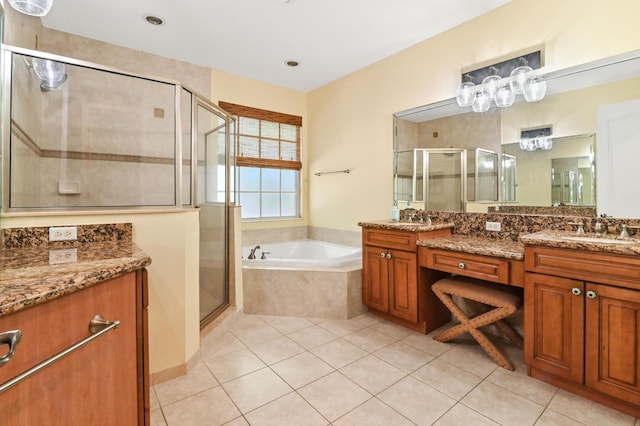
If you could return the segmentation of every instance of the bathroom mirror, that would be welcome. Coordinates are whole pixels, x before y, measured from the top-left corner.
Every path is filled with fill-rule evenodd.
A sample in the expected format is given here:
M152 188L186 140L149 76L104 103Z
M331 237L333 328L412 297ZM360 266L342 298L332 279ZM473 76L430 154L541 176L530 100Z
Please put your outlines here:
M548 86L546 98L532 104L520 99L510 107L502 109L495 107L484 113L476 113L458 106L454 98L400 112L394 114L394 200L407 201L408 192L403 189L402 178L408 170L403 166L409 151L417 149L446 148L479 149L499 153L501 165L497 179L497 202L466 197L463 211L486 211L488 205L549 206L555 205L593 206L604 197L595 195L598 189L605 191L611 168L598 166L598 154L597 117L602 105L616 104L640 98L640 50L545 74ZM518 143L522 130L552 127L553 147L549 150L522 151ZM572 173L566 173L566 193L554 191L560 185L562 173L553 175L553 160L559 169L561 163L576 163ZM627 158L640 157L640 144L635 144ZM569 187L573 188L573 195L568 195ZM415 208L424 208L417 202ZM583 181L579 187L581 172ZM612 210L608 205L605 212Z

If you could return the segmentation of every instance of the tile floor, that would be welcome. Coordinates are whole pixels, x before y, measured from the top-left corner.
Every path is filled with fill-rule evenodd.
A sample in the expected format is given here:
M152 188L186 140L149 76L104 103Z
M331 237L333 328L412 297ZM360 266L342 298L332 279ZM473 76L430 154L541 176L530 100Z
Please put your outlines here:
M319 319L245 315L224 338L202 340L201 358L187 375L151 388L151 425L275 425L279 426L324 425L518 425L611 425L640 426L639 420L528 377L522 359L522 351L505 345L508 356L517 365L515 373L497 367L471 339L461 339L453 343L439 343L426 336L403 328L369 314L364 314L350 320L323 320Z

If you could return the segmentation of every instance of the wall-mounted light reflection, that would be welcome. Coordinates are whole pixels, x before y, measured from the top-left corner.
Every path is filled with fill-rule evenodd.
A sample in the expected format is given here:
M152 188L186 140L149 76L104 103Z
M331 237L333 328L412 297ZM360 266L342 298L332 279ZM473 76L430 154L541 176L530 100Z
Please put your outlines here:
M63 63L47 59L32 57L32 64L36 74L41 81L40 87L42 91L58 90L67 79L67 75L65 71L65 64Z

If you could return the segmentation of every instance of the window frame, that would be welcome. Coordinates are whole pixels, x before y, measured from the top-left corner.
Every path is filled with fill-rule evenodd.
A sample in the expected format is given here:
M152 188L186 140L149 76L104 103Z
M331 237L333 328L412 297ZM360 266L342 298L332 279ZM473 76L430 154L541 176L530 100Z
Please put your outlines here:
M235 190L237 203L242 205L242 193L259 194L259 216L242 217L242 220L252 221L263 220L288 220L301 218L302 164L301 134L302 130L302 117L220 101L219 106L228 113L237 117L235 132ZM282 143L294 144L293 140L281 139L281 128L278 129L278 138L262 134L262 121L284 125L296 126L295 154L296 160L282 160L281 154ZM282 173L285 169L297 172L296 187L295 193L296 197L296 211L295 216L282 216L282 194L294 194L289 191L282 191ZM258 190L244 191L240 189L242 184L240 174L240 168L257 168L259 173ZM263 194L273 194L278 192L280 199L280 216L263 216ZM263 169L280 169L280 191L263 191ZM248 155L244 156L239 148L243 137L257 138L258 142L257 157ZM270 158L262 158L262 141L278 142L278 159ZM241 134L242 124L243 119L259 120L258 127L258 135Z

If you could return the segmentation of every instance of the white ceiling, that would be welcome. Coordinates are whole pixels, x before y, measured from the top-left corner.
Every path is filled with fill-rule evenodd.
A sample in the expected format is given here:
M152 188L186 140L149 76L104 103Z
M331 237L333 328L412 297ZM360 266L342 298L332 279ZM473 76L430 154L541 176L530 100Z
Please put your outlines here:
M307 92L328 83L509 2L511 0L289 0L112 0L55 0L52 9L41 21L47 27L212 68L303 92ZM145 15L159 16L166 22L160 26L153 26L145 21ZM285 60L295 60L301 62L297 68L286 67Z

